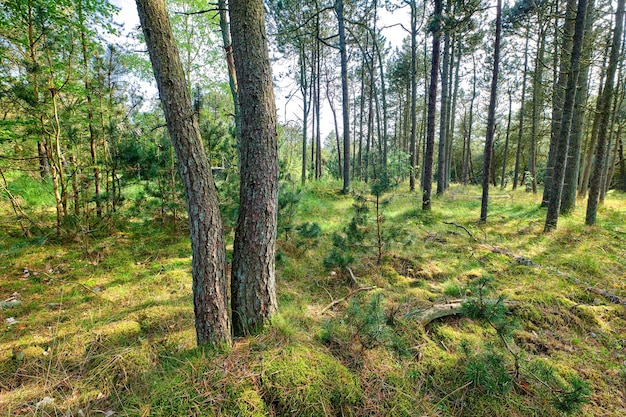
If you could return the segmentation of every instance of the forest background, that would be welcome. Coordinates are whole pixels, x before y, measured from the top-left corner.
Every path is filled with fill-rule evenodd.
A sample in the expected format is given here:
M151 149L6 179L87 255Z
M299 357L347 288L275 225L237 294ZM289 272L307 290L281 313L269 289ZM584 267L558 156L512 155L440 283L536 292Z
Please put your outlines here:
M2 369L0 406L10 414L113 413L132 415L288 415L292 410L311 415L465 415L549 415L578 412L588 415L621 415L625 408L626 360L624 256L626 165L624 158L624 2L591 0L498 2L410 1L264 2L276 84L280 86L278 140L278 315L262 333L242 339L226 352L194 348L185 199L162 110L152 87L153 74L140 31L117 26L115 5L99 0L5 0L0 17L0 165L2 196ZM229 46L225 2L168 1L167 5L195 115L219 194L227 253L231 257L239 203L239 114Z

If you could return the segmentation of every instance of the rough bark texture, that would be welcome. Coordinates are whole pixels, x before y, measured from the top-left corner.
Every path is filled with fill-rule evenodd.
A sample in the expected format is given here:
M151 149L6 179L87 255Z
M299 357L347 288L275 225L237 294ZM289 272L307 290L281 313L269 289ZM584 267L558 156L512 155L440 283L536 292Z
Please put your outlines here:
M212 178L210 166L201 142L198 125L194 118L190 94L186 84L183 69L172 33L170 24L163 0L136 0L142 27L148 48L168 128L178 160L178 168L186 194L192 249L192 268L195 321L198 344L230 344L231 336L228 314L226 264L222 225L219 209L217 192Z
M548 202L548 209L544 231L549 231L557 227L558 218L560 210L562 192L569 147L569 141L579 74L580 70L580 61L585 28L585 21L587 6L587 0L579 0L575 21L575 26L568 79L562 110L562 116L559 129L558 141L556 145L556 150L552 175L552 182Z
M571 54L573 43L573 37L575 22L576 0L567 0L565 21L562 32L563 32L559 69L558 80L554 87L552 117L551 128L551 138L545 174L545 185L542 200L542 207L549 205L550 195L554 182L552 178L554 167L561 126L565 93L570 68Z
M434 152L435 122L437 88L439 68L440 42L440 37L442 14L442 0L435 0L434 22L432 48L431 72L428 99L427 134L426 141L426 146L424 158L424 173L422 179L422 210L431 210L431 205L432 184L433 176Z
M575 101L575 105L570 136L570 145L569 149L562 195L561 200L561 213L569 213L576 207L576 196L578 187L584 123L588 93L588 86L590 67L591 67L593 28L595 9L595 0L590 0L587 9L587 13L585 27L585 36L583 50L581 58L581 65Z
M485 223L487 219L489 184L489 178L491 166L493 141L495 130L495 115L497 95L497 90L499 67L500 45L502 22L501 14L502 2L498 0L497 6L496 25L494 52L490 100L487 123L487 132L485 144L483 172L482 189L482 197L480 221Z
M612 42L607 74L600 109L600 115L598 137L594 168L591 179L588 203L586 213L586 225L595 225L597 213L598 204L601 191L602 176L606 162L606 154L608 130L610 129L609 125L610 105L613 94L614 80L618 62L624 21L625 0L619 0L616 13L616 24Z
M275 275L275 255L277 210L278 166L276 116L275 103L265 29L263 0L231 0L229 9L234 56L237 73L242 120L241 143L241 181L239 215L235 236L231 283L233 330L235 337L258 331L277 310Z

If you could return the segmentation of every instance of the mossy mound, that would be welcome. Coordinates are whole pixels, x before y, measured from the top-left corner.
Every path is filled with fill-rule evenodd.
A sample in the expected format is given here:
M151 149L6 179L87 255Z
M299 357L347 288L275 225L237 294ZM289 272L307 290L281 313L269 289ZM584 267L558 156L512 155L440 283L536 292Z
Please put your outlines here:
M298 345L293 345L279 352L274 351L264 354L264 365L262 383L262 387L266 403L272 405L277 415L296 415L302 417L312 417L332 415L338 415L349 416L354 415L354 407L361 402L363 396L362 391L356 379L345 366L328 354Z

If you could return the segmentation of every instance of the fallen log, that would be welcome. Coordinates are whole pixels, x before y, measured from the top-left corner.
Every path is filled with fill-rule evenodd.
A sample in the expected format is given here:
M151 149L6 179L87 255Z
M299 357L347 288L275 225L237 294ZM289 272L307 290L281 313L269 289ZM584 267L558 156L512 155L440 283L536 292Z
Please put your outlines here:
M455 300L444 304L437 304L425 309L415 309L406 314L405 318L414 320L416 321L425 327L431 322L440 318L462 314L462 305L467 300ZM502 304L507 307L511 308L516 306L520 303L516 301L503 301ZM490 302L494 303L498 300L487 300L488 304Z

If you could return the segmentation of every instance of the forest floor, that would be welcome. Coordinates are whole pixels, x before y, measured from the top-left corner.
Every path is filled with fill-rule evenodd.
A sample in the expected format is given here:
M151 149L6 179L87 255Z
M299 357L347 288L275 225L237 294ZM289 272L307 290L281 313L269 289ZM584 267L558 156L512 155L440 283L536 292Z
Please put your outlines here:
M374 204L369 202L352 229L347 227L357 212L354 197L338 194L339 183L312 184L292 198L282 212L277 261L279 313L260 335L238 339L228 351L196 349L191 291L190 248L185 220L155 219L148 213L126 214L59 240L43 228L24 238L8 200L0 203L0 415L85 416L553 416L568 413L592 416L626 416L626 239L626 195L610 192L594 227L584 227L584 205L560 220L558 230L543 234L545 210L539 207L540 197L521 191L493 190L487 225L477 224L480 210L479 187L452 186L443 197L435 197L430 213L421 212L417 194L396 190L385 194L381 215L382 258L378 259L378 231ZM34 223L53 222L51 207L36 202L37 190L22 200ZM425 323L423 317L434 305L450 304L455 313ZM463 310L450 302L465 302Z

